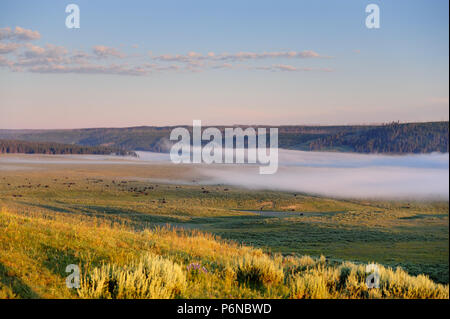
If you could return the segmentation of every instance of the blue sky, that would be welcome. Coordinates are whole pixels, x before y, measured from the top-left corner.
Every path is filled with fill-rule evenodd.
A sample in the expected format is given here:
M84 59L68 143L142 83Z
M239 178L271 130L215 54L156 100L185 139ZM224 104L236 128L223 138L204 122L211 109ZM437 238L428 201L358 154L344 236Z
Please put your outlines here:
M335 1L39 1L7 1L0 2L0 26L9 37L0 40L6 53L0 54L0 128L57 128L191 124L193 119L200 119L207 124L338 124L409 121L448 120L449 74L448 56L448 1ZM66 29L65 24L65 6L71 2L80 6L81 29ZM366 17L365 8L370 2L380 5L381 29L366 29L364 22ZM40 36L21 40L14 33L17 26Z

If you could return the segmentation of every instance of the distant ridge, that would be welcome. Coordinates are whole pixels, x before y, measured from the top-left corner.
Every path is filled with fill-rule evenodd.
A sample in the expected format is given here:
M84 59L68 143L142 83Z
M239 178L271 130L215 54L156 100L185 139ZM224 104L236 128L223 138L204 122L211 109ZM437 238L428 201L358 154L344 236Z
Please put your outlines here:
M305 125L299 126L292 125L288 126L279 126L279 147L293 150L316 151L336 151L366 153L414 153L449 152L449 121L442 122L402 123L398 122L376 125L309 126ZM7 140L18 140L32 142L47 142L67 144L75 144L83 146L96 146L109 147L120 150L139 151L167 152L171 144L169 140L170 132L174 126L157 127L153 126L137 126L139 127L116 128L99 128L40 130L0 130L0 139ZM221 130L229 126L216 126ZM184 125L183 127L191 129L191 127ZM241 125L242 129L249 125Z

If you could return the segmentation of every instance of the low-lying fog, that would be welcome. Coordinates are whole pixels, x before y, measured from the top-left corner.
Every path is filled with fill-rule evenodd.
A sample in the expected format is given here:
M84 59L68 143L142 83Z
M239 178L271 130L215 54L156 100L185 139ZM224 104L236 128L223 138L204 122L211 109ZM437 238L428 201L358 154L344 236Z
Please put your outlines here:
M257 165L201 165L196 167L200 182L207 184L224 184L256 189L268 189L310 193L328 196L352 198L376 198L393 199L397 198L412 199L449 199L449 154L434 153L430 154L404 155L387 155L323 152L310 152L286 150L279 149L279 168L277 173L273 175L259 175ZM169 154L157 155L139 151L139 155L142 160L162 159L164 155L169 162Z
M210 165L202 164L193 166L196 182L207 184L224 184L256 189L267 189L309 193L328 196L352 198L380 198L393 199L400 198L423 199L449 199L449 154L434 153L430 154L404 155L385 155L326 152L308 152L279 149L279 167L277 173L272 175L259 175L259 165L230 165L220 164ZM41 156L37 155L27 156L0 156L0 164L37 163L84 163L107 164L113 162L117 164L147 164L170 163L170 154L146 152L137 152L139 158L108 156L76 155L72 156ZM0 169L7 169L6 165L0 165ZM166 182L184 182L181 180ZM192 179L183 181L191 183ZM187 166L191 164L182 164Z

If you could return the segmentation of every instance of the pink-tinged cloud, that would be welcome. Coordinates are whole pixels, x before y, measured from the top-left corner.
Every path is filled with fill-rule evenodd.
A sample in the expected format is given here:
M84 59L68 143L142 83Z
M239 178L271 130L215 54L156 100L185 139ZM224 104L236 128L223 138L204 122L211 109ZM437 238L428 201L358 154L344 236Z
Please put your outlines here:
M2 56L0 56L0 66L11 67L14 65L14 62L9 60L6 58Z
M328 72L333 72L333 70L329 68L320 68L300 67L296 67L291 65L277 64L273 64L275 65L266 66L262 66L250 67L246 69L253 70L271 71L274 72L280 71L289 72L307 72L311 71Z
M21 45L17 43L0 43L0 54L7 54L16 51Z
M26 44L26 50L19 55L16 64L21 66L47 64L57 63L61 63L63 62L68 63L68 59L67 54L69 53L67 49L61 46L57 46L52 44L48 44L44 47L40 47L35 45L30 44Z
M232 69L235 67L232 64L228 63L224 63L220 64L216 64L211 67L214 69Z
M30 44L26 44L27 49L23 54L23 56L30 58L42 56L55 58L64 56L68 54L68 50L62 46L58 46L51 44L46 44L46 46L45 47L41 47Z
M10 27L2 28L0 28L0 40L4 40L4 39L8 40L27 41L35 40L40 39L41 35L38 31L34 31L17 26L16 27L13 31Z
M152 70L148 68L140 66L129 66L125 64L119 65L114 64L108 65L89 64L79 65L41 65L33 66L27 70L34 73L66 73L89 74L103 74L126 75L132 75L137 76L142 75L146 75Z
M276 52L264 52L260 53L254 52L240 52L232 54L226 53L217 54L213 52L209 52L206 56L199 53L194 52L190 52L186 55L178 54L174 55L168 54L152 57L153 59L163 61L183 62L188 63L192 63L192 61L200 60L221 61L234 61L255 60L259 59L282 58L298 58L302 59L313 58L330 58L327 56L323 56L314 51L309 50L305 51L298 51Z
M275 65L274 68L284 71L297 71L298 69L296 67L289 65Z
M217 54L209 51L206 55L192 51L184 55L178 54L174 55L168 54L153 57L150 51L149 55L151 60L161 63L150 63L144 60L136 60L136 55L127 55L115 48L102 45L97 45L92 48L93 53L77 50L69 51L65 47L52 44L40 46L29 43L22 44L10 40L14 39L17 41L37 39L41 36L39 32L17 27L13 30L8 27L0 30L0 38L10 41L0 42L0 54L9 54L8 59L3 58L0 62L0 66L18 72L49 73L111 74L120 75L146 75L156 72L201 72L209 70L237 69L246 70L263 70L275 72L322 71L329 71L325 69L317 69L281 64L274 64L266 66L245 65L253 60L274 59L293 59L322 58L327 57L321 55L314 51L293 51L271 52L247 52L243 51L233 54L225 53ZM128 59L129 63L117 64L105 64L108 58Z
M121 58L125 58L126 56L125 54L114 48L101 45L98 45L93 47L93 50L96 56L101 58L114 57Z

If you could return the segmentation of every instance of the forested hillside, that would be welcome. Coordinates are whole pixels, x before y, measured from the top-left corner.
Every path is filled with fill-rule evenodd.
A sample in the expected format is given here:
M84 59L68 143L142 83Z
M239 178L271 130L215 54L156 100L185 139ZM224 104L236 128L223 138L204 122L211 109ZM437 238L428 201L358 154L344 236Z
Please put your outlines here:
M86 146L62 144L46 142L30 142L14 140L0 140L0 153L14 153L37 154L85 154L108 155L112 154L119 155L136 155L134 152L126 151L114 148L98 146Z
M405 124L393 123L368 129L361 132L341 132L314 140L309 143L311 150L316 150L331 149L335 147L340 147L348 149L355 152L370 153L418 153L441 152L449 152L448 136L448 122L443 122L439 123L411 123Z
M449 122L429 122L425 123L392 123L380 125L326 126L279 126L279 148L310 151L339 151L369 153L416 153L449 152ZM0 139L13 139L27 141L72 144L87 146L95 146L110 147L122 150L136 150L162 152L168 151L171 144L169 140L170 132L175 127L161 127L141 126L143 127L78 129L68 130L0 130ZM226 127L217 127L222 131Z

